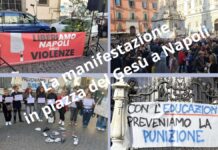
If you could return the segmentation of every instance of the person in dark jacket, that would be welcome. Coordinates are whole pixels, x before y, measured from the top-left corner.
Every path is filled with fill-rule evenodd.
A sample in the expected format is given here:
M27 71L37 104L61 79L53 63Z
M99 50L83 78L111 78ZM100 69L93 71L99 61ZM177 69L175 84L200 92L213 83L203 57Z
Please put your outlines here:
M14 91L11 95L12 95L14 99L13 102L14 117L14 123L16 123L16 116L18 111L19 121L22 122L23 122L21 115L21 102L22 101L18 100L15 99L16 95L22 95L22 92L19 92L19 87L16 85L13 87Z
M55 93L55 89L53 88L50 90L49 91L47 97L47 101L51 100L52 98L55 102L57 99L57 94ZM52 115L51 113L52 117L54 117L54 123L55 121L55 117L56 119L55 115L55 111L53 111L53 110L50 105L49 105L52 111Z
M12 103L8 102L7 102L4 100L8 97L11 97L11 95L9 95L9 93L8 89L4 89L4 95L2 96L3 98L2 105L3 103L3 111L5 119L5 123L6 121L5 125L7 125L5 126L12 125L11 121L12 115Z
M64 123L65 119L65 114L67 110L67 106L65 106L61 107L59 110L58 108L60 118L59 116L59 124L63 126L65 125L65 121ZM57 97L59 98L57 99L64 101L61 99L65 97L66 95L67 97L67 91L66 90L62 90L61 95Z

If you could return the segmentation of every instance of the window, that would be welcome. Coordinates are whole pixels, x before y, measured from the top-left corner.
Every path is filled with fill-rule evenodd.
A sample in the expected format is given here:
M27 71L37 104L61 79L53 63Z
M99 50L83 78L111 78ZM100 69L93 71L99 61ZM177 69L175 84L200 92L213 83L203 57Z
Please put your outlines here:
M5 13L5 24L20 24L21 23L20 16L18 13Z
M115 5L117 6L121 6L121 0L115 0Z
M148 17L147 19L147 14L145 12L144 16L144 20L147 21Z
M130 15L130 20L135 20L135 15L136 14L132 13Z
M119 23L117 27L117 32L121 32L122 30L122 25Z
M121 12L117 12L116 15L117 20L121 20L122 19L122 15Z
M153 9L157 9L157 3L152 3L152 5Z
M129 0L129 6L130 8L134 8L135 6L134 0Z
M145 1L142 2L142 6L145 10L147 7L147 2Z
M21 17L21 22L25 24L34 24L34 20L35 20L33 16L26 14L22 14Z
M0 0L0 9L6 10L7 9L16 10L21 11L21 0Z
M42 4L43 5L48 4L48 0L39 0L38 4Z

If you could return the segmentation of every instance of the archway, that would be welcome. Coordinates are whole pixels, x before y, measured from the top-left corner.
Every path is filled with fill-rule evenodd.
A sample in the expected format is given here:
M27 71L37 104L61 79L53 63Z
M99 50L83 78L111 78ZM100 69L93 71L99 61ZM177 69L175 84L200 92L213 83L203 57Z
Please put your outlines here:
M136 30L135 26L130 26L130 35L136 35Z

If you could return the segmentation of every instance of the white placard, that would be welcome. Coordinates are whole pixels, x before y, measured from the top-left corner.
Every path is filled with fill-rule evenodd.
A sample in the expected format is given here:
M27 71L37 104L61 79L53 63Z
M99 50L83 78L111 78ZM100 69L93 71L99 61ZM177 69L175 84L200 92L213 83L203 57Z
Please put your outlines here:
M69 105L70 101L69 103L69 97L67 96L63 97L61 100L63 105Z
M218 130L217 126L218 122L218 105L202 104L197 103L173 102L136 102L130 103L127 107L127 124L131 137L130 141L133 148L138 148L161 147L218 147L218 141L217 136Z
M27 103L29 104L33 104L35 102L35 98L31 97L27 98Z
M48 99L47 102L48 100L48 105L56 104L55 103L55 99Z
M38 98L38 103L45 103L45 98Z
M1 94L0 96L0 102L4 101L3 100L3 98Z
M13 97L5 97L5 103L12 103L13 101Z
M15 99L13 100L18 101L22 101L23 99L23 95L21 94L17 95L15 95Z

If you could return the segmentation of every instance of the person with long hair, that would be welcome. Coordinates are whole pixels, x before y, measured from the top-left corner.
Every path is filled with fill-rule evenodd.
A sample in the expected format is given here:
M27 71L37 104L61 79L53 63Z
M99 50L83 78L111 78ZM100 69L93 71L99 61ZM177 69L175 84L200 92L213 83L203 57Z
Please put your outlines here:
M26 88L26 89L24 93L24 102L26 106L26 112L29 116L35 109L34 105L35 101L35 96L34 95L31 87L30 87Z

